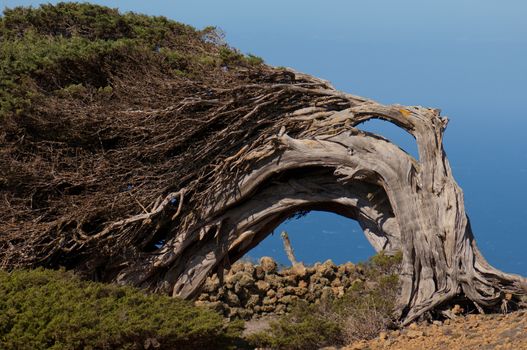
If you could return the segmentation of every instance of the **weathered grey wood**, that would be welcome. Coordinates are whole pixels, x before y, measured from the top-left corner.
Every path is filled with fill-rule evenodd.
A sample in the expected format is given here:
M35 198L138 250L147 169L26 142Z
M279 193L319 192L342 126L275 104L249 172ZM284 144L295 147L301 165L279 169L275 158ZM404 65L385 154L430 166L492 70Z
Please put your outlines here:
M289 260L292 266L296 265L297 261L295 255L294 256L294 251L291 244L288 233L286 231L282 231L281 236L284 245L284 249Z

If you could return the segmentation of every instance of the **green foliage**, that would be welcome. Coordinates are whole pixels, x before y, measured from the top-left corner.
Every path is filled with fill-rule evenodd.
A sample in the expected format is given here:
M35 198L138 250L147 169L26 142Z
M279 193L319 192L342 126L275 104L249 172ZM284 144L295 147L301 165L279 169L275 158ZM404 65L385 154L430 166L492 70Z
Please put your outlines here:
M209 55L203 55L198 58L198 62L203 65L208 66L215 66L218 64L218 60L213 56Z
M253 65L259 65L264 63L264 60L260 57L255 55L249 54L245 57L245 60L248 64Z
M268 347L275 349L316 349L331 345L346 344L359 339L367 339L375 337L380 331L394 325L393 321L399 284L397 273L402 259L401 253L391 257L381 252L359 267L364 272L364 279L356 280L341 299L330 298L322 300L319 304L309 305L304 302L298 303L290 314L283 316L276 321L272 322L269 330L251 335L248 340L253 346Z
M82 84L72 84L56 91L57 96L58 95L65 96L76 96L83 95L86 91L86 87Z
M44 37L33 31L27 31L23 37L4 42L0 50L0 62L2 66L0 73L0 88L3 92L0 98L0 114L4 114L17 107L22 107L28 104L35 85L39 87L39 90L51 91L74 85L82 84L96 87L107 86L110 81L110 76L118 64L128 61L130 57L139 52L142 48L134 46L133 42L127 39L116 41L97 40L91 41L82 37L74 37L67 39L63 37Z
M113 90L113 88L112 87L108 85L109 86L99 87L97 91L97 92L102 95L110 96L112 94Z
M86 3L59 3L55 5L45 4L37 8L20 7L5 9L0 28L0 36L10 39L17 37L23 37L29 31L34 31L43 36L63 37L68 38L78 36L90 40L103 39L101 40L140 39L147 43L154 43L160 46L174 45L174 39L199 34L196 30L191 27L168 19L164 17L155 17L132 13L120 14L118 10L102 6Z
M180 67L183 62L185 62L188 58L183 53L167 48L161 48L160 50L159 48L159 53L164 56L166 60L170 67Z
M370 277L376 278L379 274L386 275L393 275L398 273L399 266L402 261L402 253L398 252L393 255L388 255L382 252L380 252L370 258L369 264L366 264L365 268L365 272L374 274Z
M243 59L243 55L239 52L226 46L225 47L221 47L219 51L219 56L221 60L221 62L225 65L234 64L239 62Z
M255 66L262 64L264 62L262 58L248 53L247 57L238 51L227 46L221 46L219 52L219 57L222 65L226 65L226 66L239 64L243 64Z
M36 97L55 92L72 85L80 84L97 89L112 85L112 76L125 75L132 71L161 70L176 77L185 76L190 73L194 76L203 76L205 72L219 67L219 62L231 64L258 64L259 60L251 55L247 58L222 43L222 35L212 26L199 31L191 27L165 18L129 13L122 14L116 9L85 3L60 3L55 5L46 4L36 8L17 7L5 10L0 23L0 118L11 113L21 113L29 108Z
M339 340L341 331L340 326L337 321L322 317L315 307L310 306L304 302L299 302L290 314L286 314L276 321L271 322L270 329L251 335L248 340L253 345L259 347L269 347L273 349L287 349L291 350L318 349L327 345L335 345L335 341Z
M159 295L148 295L137 289L106 284L82 281L68 272L38 269L29 271L0 272L0 348L7 349L143 349L146 343L159 343L162 349L206 349L227 348L241 333L241 323L225 324L221 316L209 310L195 307L188 302Z

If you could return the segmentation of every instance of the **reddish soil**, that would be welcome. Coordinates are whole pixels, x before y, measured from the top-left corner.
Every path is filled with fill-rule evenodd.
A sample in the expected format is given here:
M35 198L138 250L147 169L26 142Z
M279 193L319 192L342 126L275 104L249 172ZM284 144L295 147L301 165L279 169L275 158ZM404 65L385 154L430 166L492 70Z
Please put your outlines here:
M428 349L449 350L482 349L486 350L503 349L520 350L527 349L527 310L522 310L503 315L471 315L441 322L413 324L402 330L381 333L377 338L370 341L360 341L342 349L343 350L378 350L382 349L399 350L419 350Z

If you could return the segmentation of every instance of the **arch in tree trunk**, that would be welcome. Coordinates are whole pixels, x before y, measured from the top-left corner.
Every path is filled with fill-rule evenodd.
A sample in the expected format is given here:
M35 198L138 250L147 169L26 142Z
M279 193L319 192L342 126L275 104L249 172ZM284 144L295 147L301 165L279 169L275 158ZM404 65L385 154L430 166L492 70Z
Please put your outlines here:
M100 231L84 232L82 220L60 221L38 226L30 236L18 235L12 248L3 252L2 265L35 265L55 259L67 261L71 268L88 273L100 270L104 280L135 285L189 299L197 294L207 275L228 265L256 245L282 221L296 211L314 209L332 211L357 220L375 250L402 251L401 288L398 306L403 323L410 322L429 310L459 295L469 298L481 310L499 307L506 293L526 294L526 278L501 272L488 264L478 250L465 211L462 192L455 181L443 148L443 134L448 121L435 109L380 104L370 100L337 91L327 82L289 70L273 79L287 81L253 84L226 89L218 88L213 92L224 100L214 100L196 98L163 111L182 111L189 106L210 106L188 133L169 147L169 156L200 136L199 150L182 159L193 164L182 180L178 180L149 205L141 207L144 213L105 223ZM373 118L385 119L410 133L416 141L420 159L414 158L381 136L359 130L356 125ZM161 234L165 239L164 245L151 251L143 249ZM183 128L189 123L182 117L173 121Z
M397 252L400 248L399 230L386 195L381 187L361 181L339 182L333 172L323 168L303 167L276 175L244 201L217 218L216 225L220 225L226 237L230 236L234 239L222 241L219 245L216 241L209 246L203 246L199 252L193 252L192 256L182 257L181 261L187 261L186 266L176 267L185 271L184 277L175 281L174 295L190 298L196 295L206 276L214 272L221 272L225 266L239 259L264 239L282 222L296 212L310 210L320 210L333 212L358 221L363 229L367 238L377 251ZM208 254L214 249L213 258ZM201 267L208 266L208 270Z
M403 251L399 308L404 322L410 322L432 308L462 293L476 304L479 309L491 308L501 303L504 293L525 293L525 281L522 277L503 273L491 267L480 254L476 246L464 208L462 191L454 180L441 142L448 119L440 117L438 110L419 107L383 106L370 100L342 111L326 113L310 109L293 112L291 116L301 121L311 120L311 133L305 137L289 137L286 128L267 139L263 145L236 156L236 160L249 160L251 171L236 182L236 191L226 191L222 188L211 194L204 212L204 222L174 238L153 265L172 266L164 276L164 286L172 286L172 295L190 298L196 294L208 275L242 256L264 238L281 222L296 211L314 209L332 211L357 220L364 230L365 235L376 250ZM396 124L414 136L417 142L420 160L415 159L382 137L355 129L356 125L371 118L380 118Z

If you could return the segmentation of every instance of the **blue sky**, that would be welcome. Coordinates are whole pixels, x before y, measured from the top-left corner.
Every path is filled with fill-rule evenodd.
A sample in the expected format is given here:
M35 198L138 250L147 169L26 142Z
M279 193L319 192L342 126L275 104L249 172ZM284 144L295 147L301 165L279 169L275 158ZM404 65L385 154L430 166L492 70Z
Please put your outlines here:
M224 29L228 42L242 51L262 56L268 64L291 67L330 80L341 90L373 98L383 103L397 103L441 108L451 121L445 136L445 147L456 178L464 190L466 206L478 244L489 261L502 269L527 275L526 243L527 207L523 202L527 195L527 113L525 107L527 87L527 1L452 0L442 1L394 0L262 1L237 0L215 1L133 1L94 1L123 10L164 16L201 28L212 24ZM287 226L300 259L310 262L331 257L340 262L349 259L355 261L370 255L371 249L357 231L357 224L330 214L314 214ZM371 125L406 149L414 147L412 140L382 125ZM252 251L256 255L275 251L282 255L278 234ZM2 6L37 5L40 1L0 0Z

